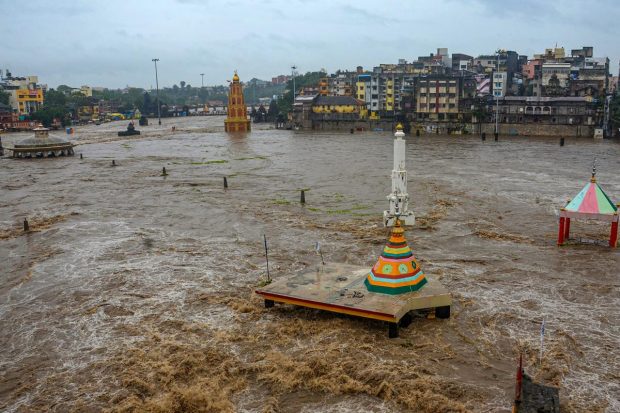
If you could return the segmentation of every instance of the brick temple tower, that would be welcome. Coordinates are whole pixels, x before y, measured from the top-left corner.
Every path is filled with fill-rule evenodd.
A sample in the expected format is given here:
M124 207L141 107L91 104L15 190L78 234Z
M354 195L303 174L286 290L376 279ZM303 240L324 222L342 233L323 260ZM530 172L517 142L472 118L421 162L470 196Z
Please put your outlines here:
M250 121L247 117L247 109L244 100L242 85L239 80L239 77L235 71L232 82L230 84L228 100L228 113L225 122L225 132L246 132L251 130Z

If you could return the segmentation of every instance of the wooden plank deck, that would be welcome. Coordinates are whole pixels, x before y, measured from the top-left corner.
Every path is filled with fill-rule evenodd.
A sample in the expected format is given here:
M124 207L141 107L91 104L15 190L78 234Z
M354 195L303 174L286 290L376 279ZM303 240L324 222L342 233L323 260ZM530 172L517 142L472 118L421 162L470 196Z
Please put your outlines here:
M397 324L412 310L427 309L436 309L437 318L448 318L452 301L450 293L435 279L427 274L427 284L417 292L393 295L369 292L363 283L370 268L338 263L328 263L319 270L310 271L279 279L266 286L256 289L256 293L264 297L266 307L271 307L276 302L284 303L379 320L390 323L390 337L398 335Z

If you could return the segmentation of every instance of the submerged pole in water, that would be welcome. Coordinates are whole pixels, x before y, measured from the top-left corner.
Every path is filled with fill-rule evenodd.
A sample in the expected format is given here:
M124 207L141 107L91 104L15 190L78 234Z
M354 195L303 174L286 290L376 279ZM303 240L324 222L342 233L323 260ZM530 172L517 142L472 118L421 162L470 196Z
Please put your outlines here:
M228 188L227 177L223 177L223 185L226 190Z
M522 355L522 351L519 356L519 364L517 369L516 378L515 395L514 404L517 409L518 407L521 402L522 384L523 380L523 370Z
M268 254L268 247L267 243L266 234L264 234L264 244L266 261L267 277L267 281L270 282L271 282L269 269Z
M300 196L300 202L301 204L305 204L305 192L302 188Z
M23 224L23 228L24 232L28 232L29 230L29 224L27 220L27 218L24 218Z
M541 326L540 335L540 364L542 367L543 355L544 342L545 328L545 319L543 318Z
M80 159L83 159L83 155L84 154L80 153Z

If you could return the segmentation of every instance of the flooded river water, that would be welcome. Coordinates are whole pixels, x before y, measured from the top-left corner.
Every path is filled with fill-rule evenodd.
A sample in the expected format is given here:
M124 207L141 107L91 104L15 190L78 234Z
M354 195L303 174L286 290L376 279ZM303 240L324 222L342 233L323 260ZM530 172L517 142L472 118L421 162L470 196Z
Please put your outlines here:
M620 404L620 250L591 244L556 247L557 209L588 182L593 158L597 158L599 183L617 203L620 198L620 146L617 142L568 139L562 148L557 139L504 138L482 142L476 137L435 136L407 137L410 203L419 220L406 234L426 273L437 276L455 297L450 320L418 318L395 339L390 340L382 323L287 306L265 309L252 290L265 274L262 236L269 238L271 275L278 279L318 264L313 245L319 240L326 260L372 266L388 234L381 226L381 213L387 206L392 160L391 133L306 133L257 128L245 137L224 134L222 118L163 119L163 126L146 126L139 137L117 138L126 122L76 128L76 157L33 160L0 159L0 410L6 412L68 411L159 412L466 412L509 412L519 351L524 351L526 371L536 378L559 386L563 412L619 412ZM610 226L597 223L572 223L572 234L592 240L607 240ZM546 321L545 349L539 366L540 323ZM5 147L29 134L4 135ZM26 216L33 231L23 234L19 227ZM301 188L307 189L305 207L298 203ZM228 177L229 190L223 190L223 176ZM163 166L170 175L160 177Z

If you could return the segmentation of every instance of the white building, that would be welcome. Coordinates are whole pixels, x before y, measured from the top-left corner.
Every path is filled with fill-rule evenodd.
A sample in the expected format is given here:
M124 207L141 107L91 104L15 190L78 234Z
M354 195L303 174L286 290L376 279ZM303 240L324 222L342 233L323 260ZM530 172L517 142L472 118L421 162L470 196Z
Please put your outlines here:
M543 86L549 86L549 80L555 75L560 82L560 87L568 87L569 80L571 68L571 63L547 62L542 64L542 82Z
M507 88L507 72L494 72L493 75L492 87L493 89L493 97L501 97L506 96Z

